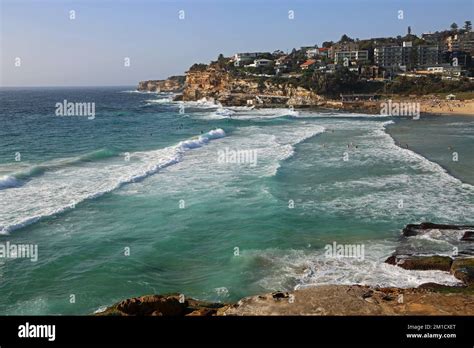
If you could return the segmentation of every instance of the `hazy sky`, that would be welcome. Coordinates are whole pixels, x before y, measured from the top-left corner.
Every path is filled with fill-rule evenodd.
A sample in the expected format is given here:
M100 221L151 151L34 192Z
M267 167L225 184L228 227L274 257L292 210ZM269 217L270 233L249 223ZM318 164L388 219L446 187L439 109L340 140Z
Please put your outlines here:
M345 33L354 38L361 38L404 35L410 25L414 34L448 28L453 21L461 27L465 20L473 20L474 0L264 0L147 0L124 0L120 1L98 0L69 1L65 0L0 0L0 86L55 86L136 85L140 80L165 78L170 75L181 74L195 62L207 63L222 53L227 56L239 51L259 51L290 50L294 47L313 45L328 40L337 40ZM404 20L398 19L398 10L404 10ZM130 67L124 67L125 57L130 57ZM70 20L70 10L75 10L76 19ZM296 17L292 20L287 17L291 9ZM21 66L15 67L16 57L21 58ZM184 11L184 19L179 18L180 10Z

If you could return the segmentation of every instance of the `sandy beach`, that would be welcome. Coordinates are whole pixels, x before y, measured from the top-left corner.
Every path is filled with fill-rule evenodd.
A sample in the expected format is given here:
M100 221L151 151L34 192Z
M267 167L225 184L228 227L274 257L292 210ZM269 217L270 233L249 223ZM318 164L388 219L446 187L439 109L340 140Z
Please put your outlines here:
M423 113L435 114L452 115L465 115L474 116L474 100L438 100L436 99L428 101L426 100L420 101L420 111Z

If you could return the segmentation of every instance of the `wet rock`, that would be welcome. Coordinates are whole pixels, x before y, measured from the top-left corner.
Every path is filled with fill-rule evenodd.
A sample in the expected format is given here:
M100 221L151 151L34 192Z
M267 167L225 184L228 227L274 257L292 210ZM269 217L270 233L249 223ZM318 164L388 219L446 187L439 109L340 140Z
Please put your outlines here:
M127 315L152 315L175 316L179 316L183 314L185 309L188 305L187 300L181 303L178 296L171 296L152 295L124 300L117 305L117 309Z
M227 305L220 303L212 303L196 300L191 298L187 299L183 299L179 294L173 294L169 295L148 295L124 300L108 308L104 311L96 314L100 316L114 315L121 316L185 316L189 315L196 316L207 316L214 315Z
M468 285L472 285L474 282L474 258L472 257L470 258L458 258L453 261L450 271L456 278L461 280L464 284Z
M452 290L460 287L458 286L454 286L438 284L439 283L427 282L429 283L424 283L418 286L417 289L423 289L436 291L439 290Z
M367 299L365 298L370 298L373 294L373 292L374 291L370 290L366 292L362 295L362 298Z
M450 271L452 262L452 259L448 256L433 255L429 256L398 255L391 255L385 262L389 264L395 265L409 270L433 270Z
M289 297L289 293L287 292L274 292L273 294L272 292L272 297L277 300L281 300L282 299L287 298Z
M465 231L464 235L462 236L461 241L474 241L474 231Z
M403 236L407 237L414 236L422 234L427 231L435 229L442 230L448 229L451 230L455 230L474 229L474 226L458 225L436 224L428 222L426 222L419 224L408 224L402 231Z

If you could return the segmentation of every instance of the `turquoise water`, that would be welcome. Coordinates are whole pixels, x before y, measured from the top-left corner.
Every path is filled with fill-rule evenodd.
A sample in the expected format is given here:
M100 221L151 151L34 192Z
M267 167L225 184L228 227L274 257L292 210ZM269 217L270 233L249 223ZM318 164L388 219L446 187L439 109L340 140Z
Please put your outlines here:
M167 95L130 92L130 88L45 89L1 90L0 95L0 243L38 244L39 256L36 262L25 259L0 259L0 314L87 314L127 297L153 293L179 292L192 297L215 301L231 301L256 293L329 283L413 286L430 281L455 284L456 279L444 272L413 272L382 263L397 246L400 230L405 224L426 221L445 223L474 223L474 199L472 161L466 161L472 154L474 126L470 119L445 117L430 122L333 113L297 112L281 109L264 110L224 109L206 102L173 103ZM412 127L409 122L420 122L441 130L463 160L454 164L433 162L441 156L436 146L425 145L419 155L410 149L437 141L428 137L416 144L417 134L425 134L419 123ZM96 103L96 117L92 121L82 116L60 117L54 115L54 104L64 100ZM334 242L365 245L365 260L324 258L324 246ZM220 163L218 153L225 149L257 151L257 165ZM396 146L386 127L399 138L407 139L409 150ZM436 247L448 251L452 248L448 243ZM21 161L15 161L16 152L21 153ZM77 301L69 303L72 293Z

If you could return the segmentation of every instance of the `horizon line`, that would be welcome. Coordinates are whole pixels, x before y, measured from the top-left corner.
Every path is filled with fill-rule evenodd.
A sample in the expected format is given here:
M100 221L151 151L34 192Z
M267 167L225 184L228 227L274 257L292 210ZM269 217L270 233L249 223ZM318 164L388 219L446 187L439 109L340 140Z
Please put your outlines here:
M76 88L81 87L85 88L102 87L127 87L138 86L136 85L125 85L119 84L121 85L42 85L26 86L28 85L22 86L0 86L0 90L2 88Z

